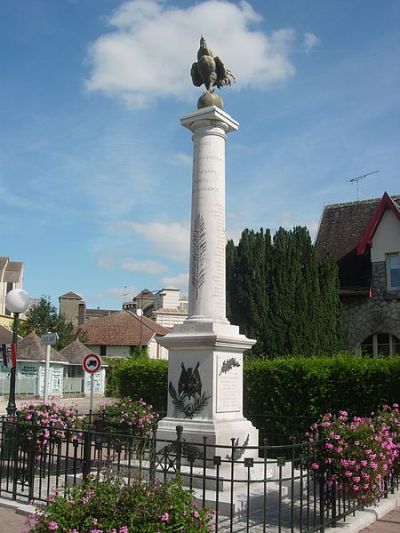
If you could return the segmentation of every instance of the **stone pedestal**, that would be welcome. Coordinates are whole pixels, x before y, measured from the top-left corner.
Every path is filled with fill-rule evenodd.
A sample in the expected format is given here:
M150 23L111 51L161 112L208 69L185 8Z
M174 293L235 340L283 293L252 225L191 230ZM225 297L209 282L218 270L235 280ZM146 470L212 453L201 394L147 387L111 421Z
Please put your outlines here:
M174 326L173 332L160 339L160 344L169 350L169 373L168 410L167 417L161 420L158 427L158 439L176 439L176 425L183 425L183 437L187 443L201 443L206 436L208 444L229 446L233 437L237 446L258 446L258 431L243 415L243 352L251 347L255 342L240 334L237 326L231 326L226 317L225 228L225 151L226 133L238 130L238 123L218 107L212 106L199 110L184 117L180 122L193 132L193 161L189 287L189 311L187 320L182 324Z

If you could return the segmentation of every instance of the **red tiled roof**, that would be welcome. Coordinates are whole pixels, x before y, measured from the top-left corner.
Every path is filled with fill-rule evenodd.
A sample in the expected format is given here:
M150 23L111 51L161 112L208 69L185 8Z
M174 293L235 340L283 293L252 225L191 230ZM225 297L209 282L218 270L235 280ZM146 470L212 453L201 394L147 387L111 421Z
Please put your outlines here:
M120 311L104 317L89 321L80 328L86 335L86 345L111 345L126 346L147 345L155 334L164 335L170 331L166 328L143 316L140 317L135 314L128 311Z

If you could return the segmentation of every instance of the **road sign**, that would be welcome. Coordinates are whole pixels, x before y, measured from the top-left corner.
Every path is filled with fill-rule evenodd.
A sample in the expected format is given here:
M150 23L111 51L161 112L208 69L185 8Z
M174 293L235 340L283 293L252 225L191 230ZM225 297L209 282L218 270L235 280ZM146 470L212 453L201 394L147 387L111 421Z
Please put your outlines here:
M49 334L44 334L40 336L41 345L50 345L52 346L56 344L58 340L59 337L57 333L47 333Z
M92 354L87 354L84 358L83 363L82 363L84 371L85 371L91 374L98 372L102 364L102 360L101 360L100 356L94 353L90 353Z

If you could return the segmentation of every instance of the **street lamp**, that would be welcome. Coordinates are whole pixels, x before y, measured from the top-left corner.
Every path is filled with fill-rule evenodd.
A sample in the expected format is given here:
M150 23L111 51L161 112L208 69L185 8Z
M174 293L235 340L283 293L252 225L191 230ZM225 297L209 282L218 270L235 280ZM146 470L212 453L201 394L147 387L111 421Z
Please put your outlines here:
M17 343L19 314L25 312L29 306L30 302L30 298L26 291L19 289L14 289L7 293L5 301L7 309L14 314L13 327L13 339L12 341L16 351ZM12 364L10 376L10 385L9 398L7 408L7 414L10 416L14 416L16 412L15 392L16 376L16 365Z

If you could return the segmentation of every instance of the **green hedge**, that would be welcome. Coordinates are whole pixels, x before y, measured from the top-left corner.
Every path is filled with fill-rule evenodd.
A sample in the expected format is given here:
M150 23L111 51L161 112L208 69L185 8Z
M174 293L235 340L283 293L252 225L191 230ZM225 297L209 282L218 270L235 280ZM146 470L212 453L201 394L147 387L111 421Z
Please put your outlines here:
M258 426L267 430L263 435L280 432L286 436L290 434L297 437L306 427L310 420L317 420L324 413L345 410L354 415L367 415L386 404L400 402L400 357L380 359L361 358L347 355L332 357L292 357L268 360L263 359L247 360L244 369L244 414ZM123 360L114 370L114 379L117 384L121 396L129 396L136 400L141 398L150 403L160 412L166 412L168 371L168 361L142 360ZM271 417L282 418L280 422L269 421L266 428L264 421Z
M120 360L120 363L114 367L114 377L115 383L118 383L119 395L122 397L130 397L136 400L143 399L152 405L160 414L166 412L167 406L168 372L168 361L162 360L141 359L130 359Z

